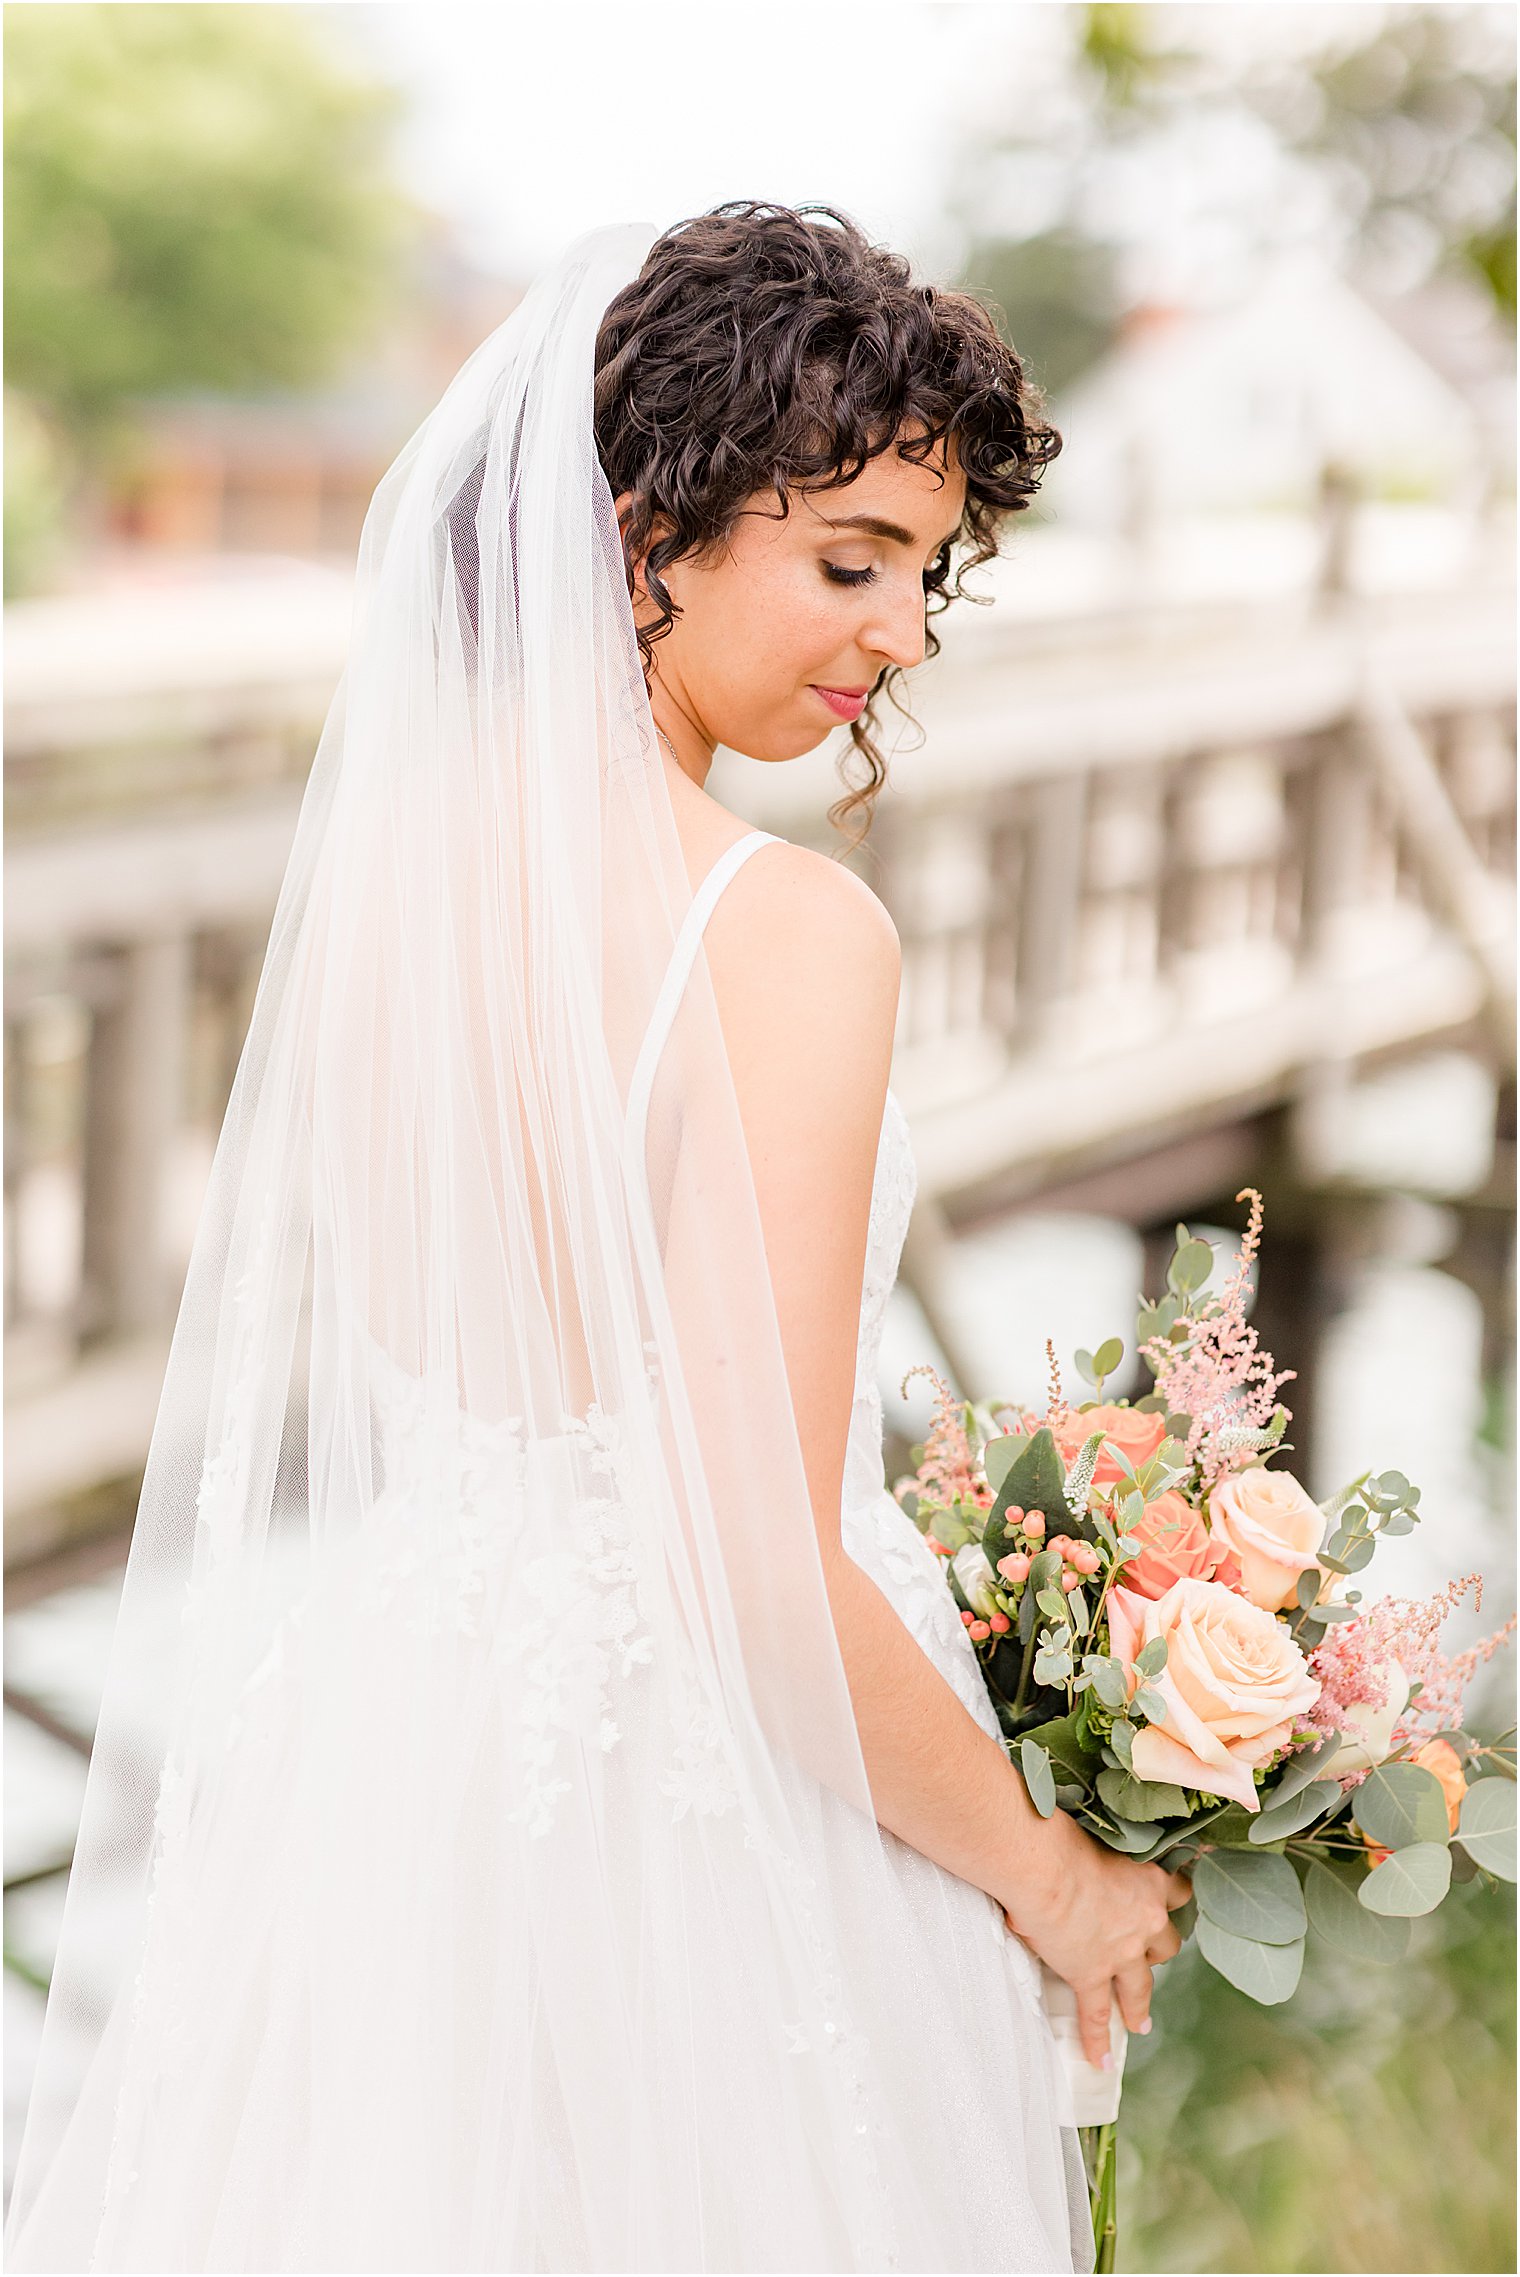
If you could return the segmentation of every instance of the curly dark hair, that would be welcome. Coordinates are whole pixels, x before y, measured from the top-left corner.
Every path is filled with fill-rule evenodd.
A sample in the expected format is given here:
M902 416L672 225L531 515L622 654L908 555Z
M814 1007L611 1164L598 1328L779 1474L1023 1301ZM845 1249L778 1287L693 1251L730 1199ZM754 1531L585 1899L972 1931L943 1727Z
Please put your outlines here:
M786 513L789 488L846 483L901 436L901 456L921 464L953 437L968 481L962 529L925 573L927 657L940 650L932 619L963 594L963 575L996 556L1002 522L1025 508L1062 439L1043 419L1044 400L986 306L970 292L913 283L907 260L871 242L852 219L828 204L781 205L733 199L667 229L604 313L595 350L594 425L599 456L614 496L633 494L623 542L632 561L649 545L643 581L658 614L637 636L647 684L656 643L678 614L661 573L681 556L709 556L729 536L747 499L770 487ZM890 666L849 732L869 771L830 809L836 828L863 808L864 821L844 852L861 844L887 770L872 733L875 699L886 691L905 717ZM964 547L953 586L947 583L957 544ZM671 528L649 547L657 517Z

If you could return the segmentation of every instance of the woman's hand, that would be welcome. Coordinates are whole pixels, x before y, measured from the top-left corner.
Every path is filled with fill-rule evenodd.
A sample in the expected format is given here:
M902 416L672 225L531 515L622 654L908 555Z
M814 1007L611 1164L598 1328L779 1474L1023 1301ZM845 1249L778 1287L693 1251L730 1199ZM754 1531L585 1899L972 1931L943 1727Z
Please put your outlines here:
M1153 1968L1176 1954L1182 1941L1169 1916L1191 1897L1191 1881L1185 1874L1132 1860L1100 1843L1064 1814L1057 1814L1071 1831L1064 1872L1043 1899L1024 1890L1001 1902L1009 1928L1077 1992L1080 2036L1089 2061L1102 2068L1109 2057L1111 2011L1115 1997L1128 2030L1148 2030Z

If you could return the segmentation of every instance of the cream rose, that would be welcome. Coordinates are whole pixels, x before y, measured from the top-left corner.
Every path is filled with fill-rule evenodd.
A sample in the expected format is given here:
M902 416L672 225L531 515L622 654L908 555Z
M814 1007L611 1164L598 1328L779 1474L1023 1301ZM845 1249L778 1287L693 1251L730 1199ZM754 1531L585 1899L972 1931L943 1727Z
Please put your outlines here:
M1321 1687L1284 1625L1222 1583L1183 1577L1156 1601L1117 1585L1108 1598L1111 1654L1128 1667L1152 1638L1164 1637L1169 1654L1163 1671L1145 1680L1166 1705L1162 1724L1146 1724L1133 1738L1132 1763L1135 1776L1229 1797L1253 1812L1261 1807L1252 1774L1289 1741L1294 1727L1319 1696Z
M1241 1568L1243 1592L1255 1606L1274 1612L1292 1603L1300 1574L1315 1566L1325 1524L1324 1515L1292 1474L1256 1466L1229 1477L1212 1490L1207 1508L1211 1535L1236 1555Z

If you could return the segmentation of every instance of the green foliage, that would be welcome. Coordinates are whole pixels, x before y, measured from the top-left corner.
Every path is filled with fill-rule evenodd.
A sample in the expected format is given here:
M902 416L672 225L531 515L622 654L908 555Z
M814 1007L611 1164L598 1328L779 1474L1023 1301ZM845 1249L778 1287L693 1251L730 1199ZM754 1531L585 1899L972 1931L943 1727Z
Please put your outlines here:
M1409 1917L1428 1913L1440 1904L1450 1888L1452 1869L1451 1854L1446 1842L1416 1841L1394 1851L1369 1874L1358 1892L1359 1904L1370 1913Z
M1514 2270L1514 1892L1455 1890L1437 1913L1409 1923L1361 1917L1372 1928L1396 1933L1409 1957L1394 1971L1347 1958L1310 1937L1298 1991L1286 2006L1262 2007L1225 1981L1192 1943L1156 1973L1153 2035L1129 2041L1119 2138L1121 2267L1138 2272L1387 2271L1499 2271Z
M1461 1806L1457 1835L1463 1848L1476 1864L1512 1883L1516 1878L1516 1788L1510 1779L1503 1776L1479 1778L1468 1789Z
M1049 1757L1044 1748L1033 1737L1025 1737L1019 1747L1019 1761L1031 1800L1042 1817L1051 1818L1057 1806L1056 1788Z
M308 13L291 7L193 4L26 6L5 10L5 310L9 382L56 411L80 437L97 442L121 403L149 393L191 387L232 390L320 381L375 317L405 234L406 209L386 178L386 145L397 98L357 80L331 57Z
M26 400L7 389L4 401L4 597L7 601L34 588L43 580L53 555L68 496L69 478L65 457L50 426Z
M1309 1860L1303 1889L1310 1928L1334 1951L1351 1960L1390 1964L1400 1961L1408 1951L1410 1936L1409 1917L1384 1914L1362 1906L1358 1893L1368 1879L1359 1863L1345 1872L1320 1859Z
M1202 1914L1233 1935L1267 1944L1286 1944L1302 1939L1308 1922L1302 1893L1295 1870L1285 1858L1268 1853L1256 1855L1231 1850L1208 1853L1198 1859L1193 1872L1193 1891Z
M1206 1911L1200 1910L1194 1935L1205 1960L1231 1983L1262 2005L1275 2005L1287 2000L1298 1987L1306 1947L1303 1935L1287 1943L1269 1943L1223 1929Z
M1288 1796L1264 1805L1250 1827L1249 1840L1254 1845L1272 1843L1299 1832L1339 1807L1343 1794L1336 1779L1309 1781L1298 1787Z
M1448 1836L1448 1812L1444 1792L1435 1775L1420 1765L1396 1762L1375 1767L1352 1794L1351 1815L1359 1829L1374 1842L1392 1849L1411 1844L1445 1844Z

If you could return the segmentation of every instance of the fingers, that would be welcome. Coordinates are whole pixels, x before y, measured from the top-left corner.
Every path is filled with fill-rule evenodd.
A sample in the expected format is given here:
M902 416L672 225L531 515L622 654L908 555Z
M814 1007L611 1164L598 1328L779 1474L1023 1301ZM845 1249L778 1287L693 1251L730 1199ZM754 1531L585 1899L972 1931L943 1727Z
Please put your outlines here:
M1166 1879L1166 1896L1165 1901L1168 1911L1175 1910L1185 1905L1193 1897L1191 1875L1176 1871L1168 1871Z
M1152 1988L1152 1972L1148 1964L1142 1962L1119 1973L1113 1980L1122 2019L1129 2030L1138 2033L1150 2030L1149 2018Z
M1145 1961L1153 1967L1159 1966L1174 1956L1181 1949L1182 1939L1176 1928L1169 1923L1167 1928L1156 1935L1146 1947Z
M1112 2004L1112 1982L1077 1989L1079 2029L1083 2051L1088 2061L1102 2069L1111 2060L1110 2023Z

